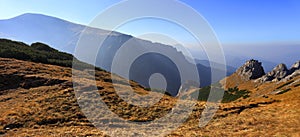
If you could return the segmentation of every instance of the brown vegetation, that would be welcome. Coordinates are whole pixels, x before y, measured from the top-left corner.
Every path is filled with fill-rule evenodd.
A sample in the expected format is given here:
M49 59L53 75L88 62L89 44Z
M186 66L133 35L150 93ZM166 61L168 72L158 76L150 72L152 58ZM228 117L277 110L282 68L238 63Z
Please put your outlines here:
M105 136L104 132L94 127L81 111L74 93L72 79L72 70L69 68L17 60L0 58L0 136L86 136ZM251 97L244 99L240 99L234 102L221 104L217 113L207 126L200 128L198 126L201 113L205 106L205 102L198 102L192 113L186 122L176 130L169 134L169 136L300 136L300 130L299 126L300 122L300 85L300 76L292 79L290 84L270 82L263 84L257 84L252 81L245 83L238 83L240 89L248 89L251 93ZM127 103L123 100L114 92L109 73L102 71L96 71L96 82L101 96L104 101L114 113L125 119L133 121L150 121L163 116L169 112L177 99L166 95L156 104L146 109L137 107ZM145 95L149 92L132 81L131 85L139 95ZM237 87L236 80L228 78L229 87ZM278 90L285 90L290 89L282 94L276 94ZM82 87L88 89L90 85L87 84ZM121 88L126 85L119 85ZM86 78L84 81L89 82ZM154 94L159 96L159 93Z

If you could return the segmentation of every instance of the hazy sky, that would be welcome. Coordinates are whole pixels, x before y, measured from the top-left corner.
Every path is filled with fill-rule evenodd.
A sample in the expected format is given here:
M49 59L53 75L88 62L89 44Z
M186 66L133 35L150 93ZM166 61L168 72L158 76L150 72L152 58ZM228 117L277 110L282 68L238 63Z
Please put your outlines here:
M212 27L223 45L263 44L267 45L277 43L300 44L300 0L180 0L196 10L205 17ZM38 13L53 16L77 23L84 24L89 24L97 14L114 4L115 4L121 0L39 0L0 0L0 19L6 19L25 13ZM157 32L155 31L164 30L175 38L184 38L185 33L180 33L172 32L172 29L166 30L166 23L157 21L146 20L142 21L138 21L123 27L118 31L133 35L138 35L144 32L150 31ZM168 5L166 5L166 10L168 10Z

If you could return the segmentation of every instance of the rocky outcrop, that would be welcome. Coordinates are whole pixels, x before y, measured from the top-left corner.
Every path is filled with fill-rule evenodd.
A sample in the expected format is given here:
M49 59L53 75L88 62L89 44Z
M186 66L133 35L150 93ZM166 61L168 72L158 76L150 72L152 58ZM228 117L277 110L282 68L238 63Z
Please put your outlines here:
M279 81L285 77L289 74L289 70L287 68L285 64L280 64L276 66L273 70L269 72L260 79L264 82L269 81Z
M290 69L289 70L285 64L280 64L276 66L273 70L269 72L265 75L258 79L260 82L275 81L280 81L284 79L286 80L292 78L290 77L295 77L293 76L298 75L300 68L300 61L298 61L292 65Z
M236 74L242 78L244 80L254 80L257 82L265 82L272 81L277 82L275 81L287 80L297 76L300 75L300 60L296 62L292 65L290 69L288 69L286 65L282 63L282 64L277 65L274 69L266 74L265 74L263 66L262 68L262 63L256 60L252 59L248 61L236 71Z
M292 65L292 66L289 71L290 74L294 73L295 71L300 70L300 60L298 61Z
M288 81L298 76L300 76L300 69L296 70L291 74L287 76L282 80L280 81Z
M244 65L239 68L236 73L244 79L247 80L251 80L256 79L261 77L266 74L265 73L264 70L262 66L262 63L256 60L252 60L254 59L247 61Z
M297 61L297 62L293 64L289 70L289 75L284 78L283 81L288 81L294 78L295 77L299 76L300 74L300 61Z

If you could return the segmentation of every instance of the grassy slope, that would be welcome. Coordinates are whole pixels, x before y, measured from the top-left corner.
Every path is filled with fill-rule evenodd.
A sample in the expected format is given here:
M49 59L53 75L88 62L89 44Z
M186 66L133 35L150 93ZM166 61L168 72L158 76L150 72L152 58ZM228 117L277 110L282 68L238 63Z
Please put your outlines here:
M104 136L103 132L93 127L84 116L77 104L72 85L71 68L55 66L17 60L0 58L0 72L1 76L19 76L24 78L19 83L20 87L0 90L0 134L7 136L90 136ZM291 90L283 94L275 95L268 95L268 98L262 97L251 98L245 100L222 104L218 112L210 123L205 128L198 128L198 120L204 107L204 102L198 102L193 112L187 122L178 129L168 136L269 136L277 135L278 136L294 136L299 135L299 117L300 112L299 107L300 87L296 86L299 82ZM146 121L161 117L168 112L176 101L176 99L165 95L161 101L150 108L144 109L137 108L122 101L115 93L110 81L110 74L103 71L96 71L96 82L99 89L99 93L104 96L104 100L110 107L110 109L123 118L134 121ZM133 88L142 95L148 92L134 83ZM89 87L90 79L82 79L86 83L85 87ZM44 83L38 83L42 79L47 79L49 86ZM28 85L35 85L35 87L26 87L27 83L32 83ZM78 71L81 73L87 73L84 71ZM6 81L14 81L12 79Z

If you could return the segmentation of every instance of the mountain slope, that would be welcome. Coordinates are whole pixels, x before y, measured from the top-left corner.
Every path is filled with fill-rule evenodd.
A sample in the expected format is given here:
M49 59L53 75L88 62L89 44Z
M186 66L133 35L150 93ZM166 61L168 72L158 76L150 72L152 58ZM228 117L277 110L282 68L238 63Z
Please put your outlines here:
M96 128L90 123L82 112L77 103L72 84L71 68L44 64L5 58L0 58L0 74L1 78L0 87L0 135L5 137L14 136L95 136L105 136L103 131ZM272 94L268 95L268 98L260 96L254 98L222 104L212 120L204 128L199 128L198 121L205 106L205 102L198 102L187 121L179 128L172 132L167 136L262 136L295 136L299 135L299 120L300 114L299 105L300 89L299 82L300 76L293 78L296 82L286 87L294 87L289 91L279 95ZM110 73L102 71L96 71L96 82L100 93L104 100L112 111L119 116L132 121L149 121L164 116L172 107L177 99L165 95L158 103L151 107L146 109L141 109L122 101L115 92L110 81ZM132 82L133 89L141 95L146 94L149 92ZM148 130L148 132L153 132L147 128L141 128L134 131L137 135L142 130ZM86 79L83 88L88 89L90 80ZM117 121L108 121L104 117L102 120L108 123L113 122L115 125ZM161 128L165 124L172 124L173 120L171 123L162 123L157 127ZM88 69L84 71L79 71L79 73L88 73ZM131 125L121 127L125 130Z
M0 115L0 134L5 134L8 136L15 134L21 135L23 129L36 129L38 128L45 131L55 130L56 127L62 131L67 131L71 129L81 130L79 128L91 129L98 132L93 135L104 135L92 126L81 111L76 100L73 89L72 76L72 70L69 68L30 62L11 59L0 58L0 67L2 68L0 71L1 82L0 89L0 102L1 106ZM157 106L145 109L133 107L126 103L119 97L115 94L110 78L110 73L102 71L96 71L97 86L101 95L103 95L103 99L109 106L113 106L115 107L110 109L116 113L116 114L125 115L123 109L133 110L127 119L134 120L152 119L156 117L155 115L160 116L167 112L171 106L171 101L168 105L158 103ZM138 94L147 94L148 92L137 84L132 82L131 86L133 87ZM150 117L146 115L150 110L157 113ZM168 96L164 96L163 100L168 102L168 100L175 100ZM78 73L88 73L88 69L84 71L78 71ZM85 135L84 132L76 132L77 135ZM87 84L80 88L87 88L91 85ZM139 109L139 113L132 113L138 110L135 109ZM159 108L164 108L164 110L155 110ZM154 93L153 97L160 95ZM120 82L125 79L119 78ZM92 80L84 79L88 81ZM87 98L90 100L93 98ZM68 135L65 132L64 135ZM17 130L20 132L15 132Z

